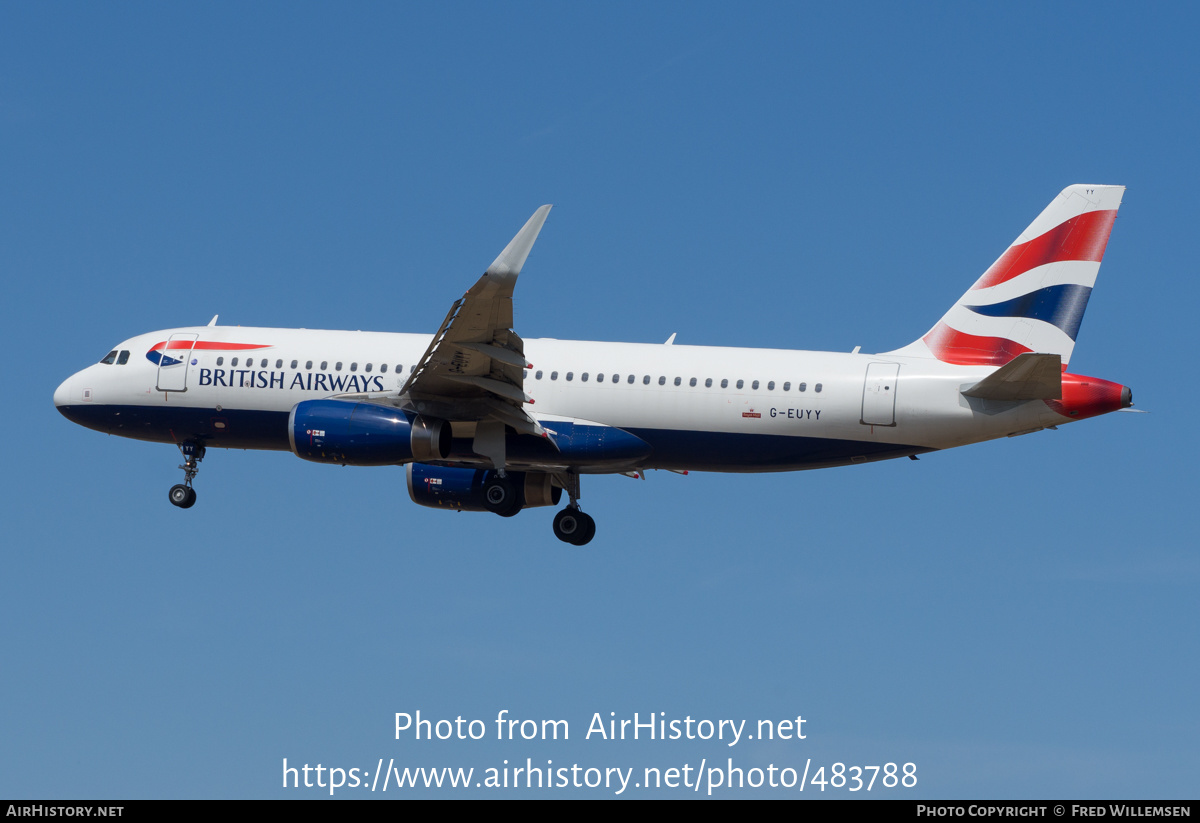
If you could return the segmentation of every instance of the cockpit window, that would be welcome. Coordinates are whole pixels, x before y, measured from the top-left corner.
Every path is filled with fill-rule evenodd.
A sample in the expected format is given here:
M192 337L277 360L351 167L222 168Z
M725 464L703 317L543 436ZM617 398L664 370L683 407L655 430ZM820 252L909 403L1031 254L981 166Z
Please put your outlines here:
M113 350L104 357L99 363L110 365L114 363L118 353L116 350Z
M127 364L131 353L127 350L122 350L118 356L117 365L123 365Z

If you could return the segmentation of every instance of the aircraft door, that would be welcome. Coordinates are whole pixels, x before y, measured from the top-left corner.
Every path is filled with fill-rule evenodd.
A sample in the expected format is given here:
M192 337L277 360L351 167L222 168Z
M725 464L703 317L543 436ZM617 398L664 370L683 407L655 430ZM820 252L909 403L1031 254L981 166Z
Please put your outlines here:
M170 337L165 347L160 353L157 381L157 389L161 391L186 392L186 380L194 345L198 338L198 334L175 334Z
M864 386L861 423L866 425L885 426L895 426L895 401L900 364L888 363L870 363L867 368Z

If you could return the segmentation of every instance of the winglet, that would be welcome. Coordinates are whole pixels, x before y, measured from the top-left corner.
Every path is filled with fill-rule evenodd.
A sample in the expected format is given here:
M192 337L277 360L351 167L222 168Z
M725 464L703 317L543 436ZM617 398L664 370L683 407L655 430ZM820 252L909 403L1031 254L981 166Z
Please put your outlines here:
M519 274L534 244L552 206L548 204L539 208L487 269L488 275L510 275L514 277Z

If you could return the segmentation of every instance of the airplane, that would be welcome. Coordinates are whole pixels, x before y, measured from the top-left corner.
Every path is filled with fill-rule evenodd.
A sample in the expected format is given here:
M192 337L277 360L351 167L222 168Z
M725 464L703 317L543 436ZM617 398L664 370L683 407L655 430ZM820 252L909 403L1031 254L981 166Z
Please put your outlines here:
M513 516L525 508L557 506L565 489L570 502L552 518L555 537L580 547L594 538L596 521L579 506L581 476L603 474L643 476L645 471L775 472L843 466L904 457L1046 429L1133 406L1128 386L1067 372L1067 367L1125 187L1075 184L1063 190L926 334L900 349L877 354L716 347L660 344L523 339L514 330L513 294L516 282L551 208L542 205L450 312L433 335L219 326L216 322L137 335L63 382L53 394L57 410L74 423L109 434L176 445L184 456L184 480L169 490L170 503L185 510L197 502L193 481L209 447L290 451L304 460L340 465L405 467L410 498L421 506Z

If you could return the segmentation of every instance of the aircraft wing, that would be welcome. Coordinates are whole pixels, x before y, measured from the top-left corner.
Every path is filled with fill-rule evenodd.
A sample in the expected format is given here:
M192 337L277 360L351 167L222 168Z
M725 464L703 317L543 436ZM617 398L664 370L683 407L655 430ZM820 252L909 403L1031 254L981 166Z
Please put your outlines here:
M518 432L546 437L544 429L524 409L524 404L534 402L523 390L524 374L529 365L524 356L522 339L513 330L513 293L516 281L552 206L544 205L537 210L475 284L452 307L418 364L398 393L356 395L374 402L382 402L453 422L492 422L513 427Z

